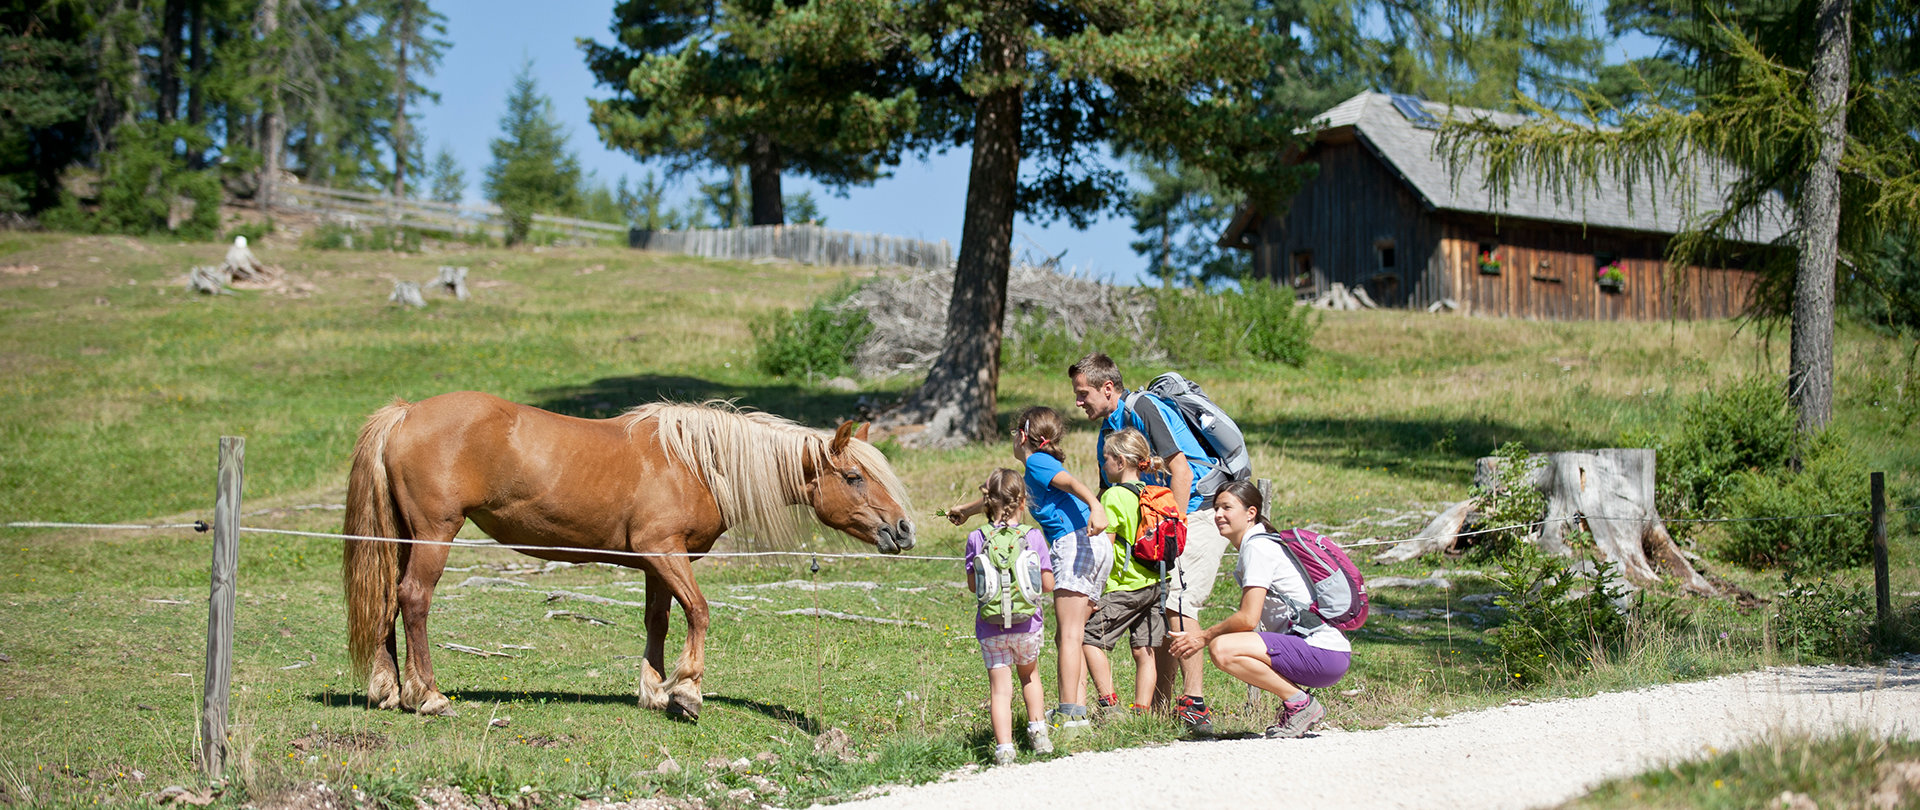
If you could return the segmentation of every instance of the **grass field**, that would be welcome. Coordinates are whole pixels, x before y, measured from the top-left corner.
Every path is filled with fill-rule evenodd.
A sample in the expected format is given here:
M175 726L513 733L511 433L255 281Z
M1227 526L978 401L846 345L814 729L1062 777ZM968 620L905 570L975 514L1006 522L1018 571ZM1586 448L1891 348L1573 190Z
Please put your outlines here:
M896 396L918 380L873 380L854 393L769 377L754 369L745 321L756 312L804 303L847 277L832 269L714 262L602 248L389 255L264 247L261 257L318 288L307 298L252 292L214 298L190 296L179 279L190 265L216 262L223 248L105 237L1 233L0 314L0 521L175 522L210 516L218 436L247 437L247 526L337 532L348 452L362 419L388 400L470 388L576 415L605 416L654 398L728 398L824 427L856 412L860 396ZM346 672L336 541L246 535L242 540L233 697L235 777L221 801L259 800L314 779L359 789L375 804L439 783L506 796L702 795L721 805L801 804L990 760L981 672L954 563L887 561L700 562L697 571L715 609L706 715L697 727L634 707L641 611L631 606L546 601L560 589L638 603L638 577L609 566L550 570L504 551L457 550L436 600L431 638L513 655L481 658L435 648L436 674L461 716L442 720L363 710ZM1473 459L1512 439L1541 451L1602 446L1667 427L1695 393L1755 373L1780 373L1787 346L1729 323L1555 324L1374 311L1328 314L1307 365L1186 369L1247 429L1259 475L1275 480L1278 523L1335 525L1465 498ZM209 549L201 534L3 529L0 550L0 800L61 805L133 802L168 784L192 784ZM1764 612L1744 616L1722 601L1682 601L1683 629L1646 630L1632 655L1529 693L1512 692L1486 632L1498 617L1461 599L1487 586L1469 578L1455 591L1381 589L1343 693L1324 695L1334 723L1352 729L1502 702L1711 675L1777 661ZM1844 329L1838 347L1837 430L1881 471L1897 504L1920 503L1920 450L1896 398L1908 347ZM990 468L1013 464L1004 444L937 453L884 444L923 513L968 497ZM473 301L435 297L424 312L386 306L393 279L428 280L440 263L470 266ZM1042 402L1076 415L1059 369L1009 368L1002 374L1001 413ZM1173 722L1148 716L1102 727L1069 749L1146 744L1176 737ZM1259 730L1272 707L1245 708L1227 676L1208 672L1225 731ZM1895 592L1920 590L1911 522L1895 520ZM810 606L921 623L888 627L777 614ZM919 552L957 554L961 531L927 519ZM1071 469L1091 476L1092 433L1083 421L1067 443ZM815 753L812 738L833 727L850 733L853 760ZM1760 593L1778 588L1777 574L1713 570ZM1471 564L1436 558L1366 572L1411 574ZM469 575L517 579L528 588L458 587ZM611 621L610 626L543 618L557 607ZM857 550L842 538L817 541L825 550ZM748 757L740 769L706 766Z

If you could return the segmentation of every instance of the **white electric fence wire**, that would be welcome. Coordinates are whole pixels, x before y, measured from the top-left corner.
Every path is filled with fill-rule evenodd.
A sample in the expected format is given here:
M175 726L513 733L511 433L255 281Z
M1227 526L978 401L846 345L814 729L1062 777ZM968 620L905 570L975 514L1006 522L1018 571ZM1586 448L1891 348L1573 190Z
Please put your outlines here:
M805 551L750 551L693 553L689 552L644 552L566 547L501 544L491 540L461 539L438 541L248 527L238 529L242 533L409 544L503 549L517 551L573 551L603 556L626 557L698 557L721 558L802 557L833 559L874 559L953 562L965 560L960 556L869 553L836 553ZM7 528L53 528L111 530L158 530L191 529L205 533L212 525L201 522L178 524L115 524L18 521L5 524ZM1656 518L1575 515L1567 517L1456 533L1455 538L1539 527L1550 523L1601 520L1650 522ZM1806 515L1733 518L1665 519L1664 523L1719 523L1811 519L1867 515L1871 511L1862 510ZM1390 545L1428 538L1414 537L1336 544L1343 548ZM1914 511L1920 506L1887 509L1888 513Z

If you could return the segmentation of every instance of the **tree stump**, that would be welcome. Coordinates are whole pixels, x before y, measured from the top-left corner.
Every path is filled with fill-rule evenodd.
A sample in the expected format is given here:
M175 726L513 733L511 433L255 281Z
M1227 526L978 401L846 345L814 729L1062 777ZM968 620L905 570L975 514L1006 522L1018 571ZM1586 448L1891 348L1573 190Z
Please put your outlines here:
M233 245L229 247L221 267L230 280L261 280L272 274L269 268L259 261L248 247L246 236L236 236Z
M426 302L419 286L413 282L403 281L396 281L392 292L389 297L389 301L398 305L416 308L426 308Z
M469 294L466 282L468 267L439 266L437 279L433 283L435 287L443 288L457 299L463 301L468 300Z
M1684 590L1709 596L1718 592L1688 561L1671 537L1654 506L1655 451L1648 449L1600 449L1533 455L1542 462L1525 482L1548 497L1543 524L1527 538L1546 552L1567 557L1574 553L1566 538L1570 530L1581 528L1589 532L1602 558L1618 564L1621 575L1631 584L1644 587L1659 581L1662 569ZM1426 553L1453 549L1460 539L1461 527L1470 521L1478 501L1468 500L1448 508L1411 542L1400 544L1374 558L1382 562L1406 560ZM1476 460L1475 486L1491 490L1498 480L1500 457L1484 457Z

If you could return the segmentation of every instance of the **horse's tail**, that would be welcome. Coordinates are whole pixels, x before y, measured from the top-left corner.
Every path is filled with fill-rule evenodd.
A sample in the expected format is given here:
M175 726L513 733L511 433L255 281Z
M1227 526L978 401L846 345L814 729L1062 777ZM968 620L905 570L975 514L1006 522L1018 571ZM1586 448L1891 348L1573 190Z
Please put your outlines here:
M347 606L350 665L356 678L366 677L376 652L392 632L397 610L397 584L399 576L399 547L397 543L351 539L344 542L342 575ZM361 430L352 458L346 501L344 534L372 537L399 537L401 533L384 454L390 434L406 417L411 406L403 400L398 401L375 412Z

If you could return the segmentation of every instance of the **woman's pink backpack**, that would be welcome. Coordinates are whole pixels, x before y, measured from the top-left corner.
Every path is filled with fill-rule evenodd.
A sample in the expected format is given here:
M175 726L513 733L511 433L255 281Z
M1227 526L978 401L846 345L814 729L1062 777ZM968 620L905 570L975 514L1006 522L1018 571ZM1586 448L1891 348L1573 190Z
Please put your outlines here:
M1342 631L1359 629L1367 620L1369 604L1363 577L1344 550L1327 538L1307 529L1288 529L1265 535L1275 539L1293 561L1314 594L1314 601L1309 610L1327 623Z

